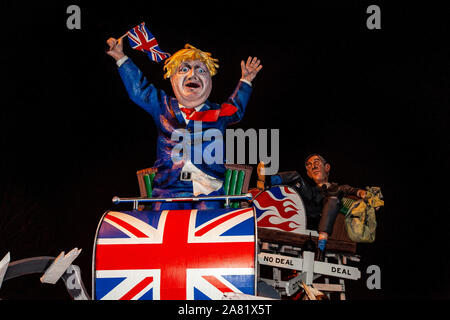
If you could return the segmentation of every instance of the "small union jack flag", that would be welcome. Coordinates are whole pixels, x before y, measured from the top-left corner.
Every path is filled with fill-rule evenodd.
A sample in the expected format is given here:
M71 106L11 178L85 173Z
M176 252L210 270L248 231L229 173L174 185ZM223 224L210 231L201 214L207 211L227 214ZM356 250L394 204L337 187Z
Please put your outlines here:
M221 299L226 292L234 292L255 295L255 221L253 207L244 209L224 209L200 211L190 210L138 211L110 212L106 213L99 227L95 250L95 298L105 300L190 300Z
M142 23L127 32L130 45L133 49L142 51L146 53L151 60L159 62L171 56L170 54L162 51L159 47L157 40L147 28L144 21Z

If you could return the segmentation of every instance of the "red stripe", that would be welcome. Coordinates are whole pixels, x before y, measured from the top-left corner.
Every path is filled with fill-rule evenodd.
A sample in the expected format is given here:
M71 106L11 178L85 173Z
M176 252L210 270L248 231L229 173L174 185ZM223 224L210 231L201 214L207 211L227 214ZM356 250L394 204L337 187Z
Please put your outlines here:
M226 242L224 243L191 243L187 245L179 244L175 244L168 247L166 243L160 244L125 244L119 245L101 244L96 246L96 270L146 269L167 269L170 264L171 267L196 268L254 268L253 255L256 245L252 242Z
M130 300L133 298L146 287L151 283L153 282L153 277L146 277L122 297L121 296L120 300Z
M149 237L143 233L139 230L126 222L118 218L108 214L106 217L108 219L116 223L130 232L134 235L139 238L144 238Z
M195 236L201 236L215 227L220 224L236 216L245 213L242 211L238 211L223 217L195 232ZM245 211L246 212L249 210Z
M223 293L228 292L233 292L233 290L232 290L222 282L214 276L202 276L202 278L203 278L211 284L218 289Z

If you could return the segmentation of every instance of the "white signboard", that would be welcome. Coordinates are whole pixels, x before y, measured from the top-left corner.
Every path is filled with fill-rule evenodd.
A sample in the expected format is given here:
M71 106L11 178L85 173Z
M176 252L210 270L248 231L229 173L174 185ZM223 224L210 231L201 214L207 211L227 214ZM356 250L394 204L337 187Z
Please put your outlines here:
M259 254L258 255L258 262L261 264L267 265L284 268L296 270L302 270L303 264L303 260L300 258L291 257L287 256L273 254L267 253L261 253Z
M317 261L315 261L314 266L314 273L319 273L319 274L332 276L342 278L357 280L361 277L361 273L357 268L344 265L333 264Z
M356 280L360 279L361 275L360 271L357 268L344 265L335 264L317 261L314 261L314 268L313 272L319 274L331 276L341 278ZM258 254L258 263L271 266L290 269L302 271L310 271L308 270L304 270L304 259L298 258L281 255L266 253L263 252Z

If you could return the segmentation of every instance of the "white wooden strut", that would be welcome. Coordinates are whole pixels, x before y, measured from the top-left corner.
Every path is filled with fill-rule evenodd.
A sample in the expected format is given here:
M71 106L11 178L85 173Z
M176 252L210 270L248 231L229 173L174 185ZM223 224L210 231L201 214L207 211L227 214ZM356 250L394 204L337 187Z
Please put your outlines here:
M40 280L42 283L46 283L55 284L61 277L69 267L73 261L77 258L82 249L74 248L66 255L63 250L60 254L47 269L44 273Z

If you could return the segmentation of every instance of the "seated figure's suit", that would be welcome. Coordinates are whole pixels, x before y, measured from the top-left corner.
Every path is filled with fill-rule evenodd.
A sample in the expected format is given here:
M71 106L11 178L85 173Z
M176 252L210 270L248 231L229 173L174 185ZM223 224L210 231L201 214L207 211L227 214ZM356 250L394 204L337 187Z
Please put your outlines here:
M155 88L147 79L131 59L127 58L124 62L118 63L119 73L131 100L151 115L157 127L157 145L156 160L153 166L158 169L153 182L153 197L176 197L210 195L224 195L223 184L225 169L225 147L223 139L226 127L231 124L239 122L242 118L252 90L251 84L241 79L235 90L226 103L233 106L234 113L227 116L218 116L212 121L202 121L186 120L184 115L176 98L169 96L162 90ZM202 152L213 142L217 143L214 138L219 137L216 133L213 138L203 139L205 132L210 129L220 130L222 141L222 151L223 159L222 163L207 164L212 160L202 159L200 164L194 153L204 155L210 154ZM202 209L223 207L223 202L205 201L190 203L162 203L158 202L153 206L153 210L176 209L189 209L193 208ZM195 181L180 180L180 173L188 168L204 181L210 181L214 187L209 189L208 194L195 192ZM183 133L190 136L190 156L172 157L173 148L183 142ZM197 107L197 111L217 110L216 115L221 108L221 105L207 101ZM176 131L181 134L173 136ZM193 130L201 126L201 130ZM202 148L196 152L195 148Z

